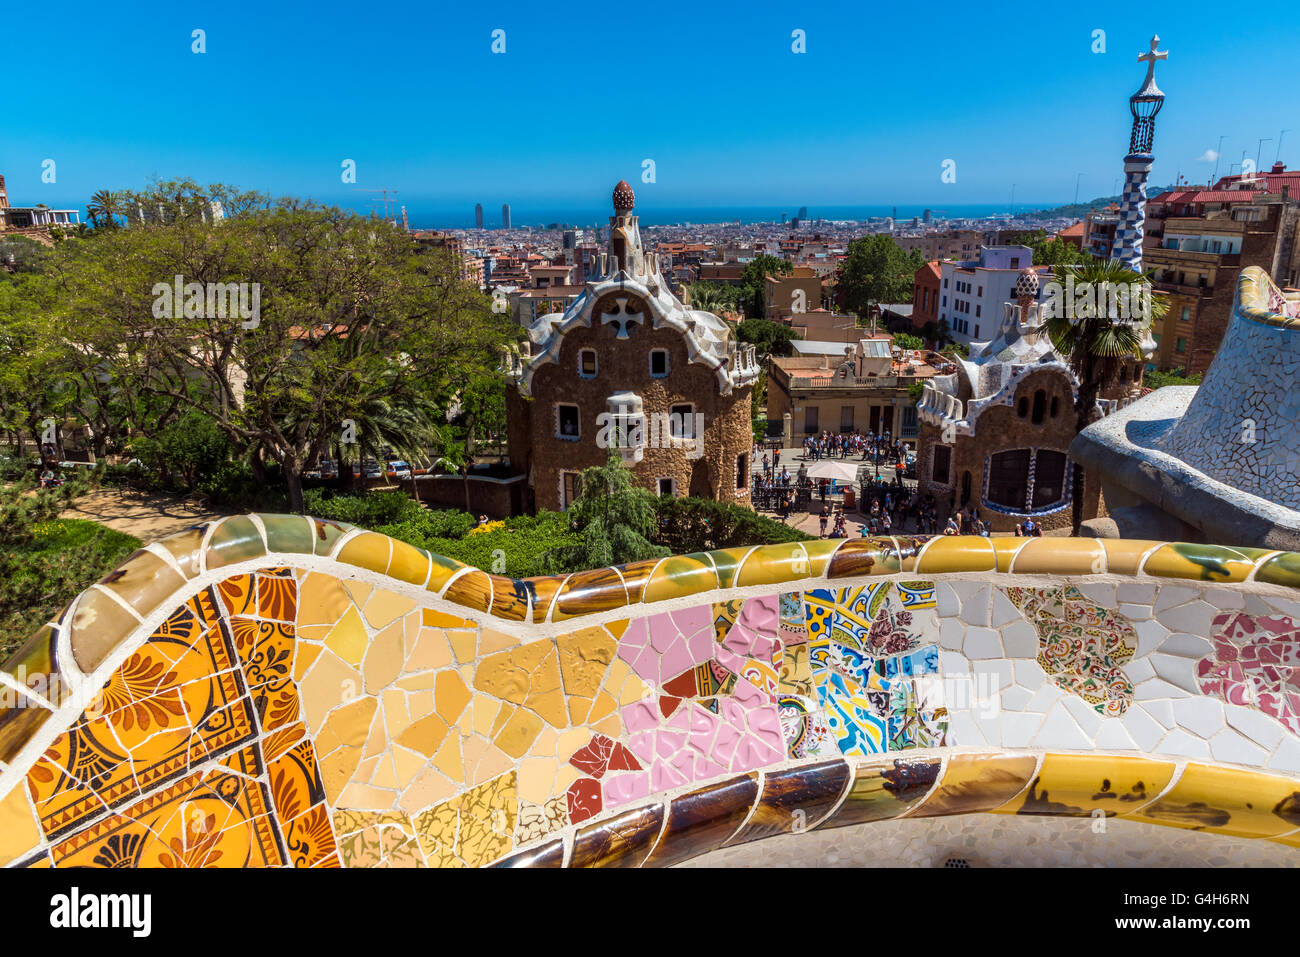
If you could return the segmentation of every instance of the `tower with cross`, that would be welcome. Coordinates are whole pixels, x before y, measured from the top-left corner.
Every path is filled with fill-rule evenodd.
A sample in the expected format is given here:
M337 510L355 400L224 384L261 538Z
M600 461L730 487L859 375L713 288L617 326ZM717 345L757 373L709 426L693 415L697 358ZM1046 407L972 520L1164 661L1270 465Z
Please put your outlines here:
M1153 36L1148 53L1139 54L1138 61L1147 63L1147 73L1143 85L1130 98L1130 111L1133 116L1129 152L1124 161L1125 183L1119 206L1119 221L1116 228L1113 257L1135 271L1141 271L1147 182L1154 160L1152 153L1154 138L1155 118L1163 106L1165 97L1155 82L1155 68L1157 61L1168 58L1168 52L1158 50L1159 36Z

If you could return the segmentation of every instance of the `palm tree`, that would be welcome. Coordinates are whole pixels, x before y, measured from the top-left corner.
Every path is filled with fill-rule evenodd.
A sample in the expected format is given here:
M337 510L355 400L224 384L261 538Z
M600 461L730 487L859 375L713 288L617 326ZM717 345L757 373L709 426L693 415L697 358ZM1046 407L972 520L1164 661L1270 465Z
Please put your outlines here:
M1146 357L1143 345L1149 334L1150 324L1164 316L1169 307L1164 295L1152 295L1150 273L1135 272L1117 260L1094 260L1080 265L1062 265L1053 268L1061 283L1073 278L1075 296L1057 298L1058 305L1047 318L1047 330L1058 351L1066 357L1079 383L1075 407L1076 433L1084 430L1097 416L1097 400L1103 391L1117 382L1121 371L1129 362L1136 362L1140 368ZM1079 536L1083 521L1084 476L1082 468L1073 468L1072 509L1073 535ZM1144 322L1134 316L1134 297L1122 298L1111 293L1120 290L1140 292L1150 304L1149 315Z
M87 208L88 217L93 221L96 228L117 228L117 216L125 216L125 211L121 194L108 190L99 190L93 194Z

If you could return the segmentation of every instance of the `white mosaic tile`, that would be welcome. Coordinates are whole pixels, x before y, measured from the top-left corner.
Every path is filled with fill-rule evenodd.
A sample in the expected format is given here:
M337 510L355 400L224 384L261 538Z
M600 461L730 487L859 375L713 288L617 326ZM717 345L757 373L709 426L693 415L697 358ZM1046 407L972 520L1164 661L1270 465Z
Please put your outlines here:
M1230 729L1224 729L1210 739L1210 749L1213 759L1220 762L1240 764L1256 767L1262 766L1268 755L1268 751L1247 739L1237 732Z
M1155 614L1162 617L1165 611L1182 604L1199 598L1202 589L1180 585L1165 585L1158 589L1153 606Z
M1166 729L1140 705L1129 709L1122 720L1125 731L1129 734L1140 749L1145 752L1152 752L1158 743L1165 735Z
M1083 750L1092 749L1092 743L1073 719L1065 707L1056 707L1047 716L1033 740L1033 747L1048 749Z
M973 660L999 658L1004 656L999 633L991 628L977 627L966 628L965 641L962 649L967 656Z
M1201 738L1208 739L1223 729L1225 722L1223 703L1214 699L1205 697L1190 697L1175 701L1173 705L1175 717L1181 727L1194 733Z
M1173 631L1186 632L1192 634L1208 634L1216 609L1206 601L1196 600L1162 612L1157 607L1157 613L1161 624Z

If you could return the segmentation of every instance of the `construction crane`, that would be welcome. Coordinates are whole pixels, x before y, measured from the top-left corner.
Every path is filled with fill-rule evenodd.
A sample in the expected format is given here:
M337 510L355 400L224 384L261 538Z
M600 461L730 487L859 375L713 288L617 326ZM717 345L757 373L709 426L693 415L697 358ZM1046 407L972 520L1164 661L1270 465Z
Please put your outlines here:
M383 188L370 188L352 187L355 190L382 194L382 200L384 211L384 219L388 221L393 221L393 216L390 206L390 195L396 197L398 190ZM376 199L372 201L372 212L374 204L380 203L381 200Z

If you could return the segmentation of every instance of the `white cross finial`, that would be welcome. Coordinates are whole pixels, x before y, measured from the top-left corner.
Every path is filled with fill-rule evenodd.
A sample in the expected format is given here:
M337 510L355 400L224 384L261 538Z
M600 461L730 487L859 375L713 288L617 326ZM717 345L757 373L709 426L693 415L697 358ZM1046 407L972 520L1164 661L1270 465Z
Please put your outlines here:
M1158 48L1160 38L1156 35L1151 39L1149 52L1138 55L1138 62L1148 62L1148 80L1153 79L1155 65L1158 60L1168 59L1168 51L1159 51Z
M614 323L618 325L617 339L629 339L628 323L643 324L645 317L643 313L630 313L627 308L628 298L620 297L615 300L618 307L615 312L603 314L601 318L602 325Z

